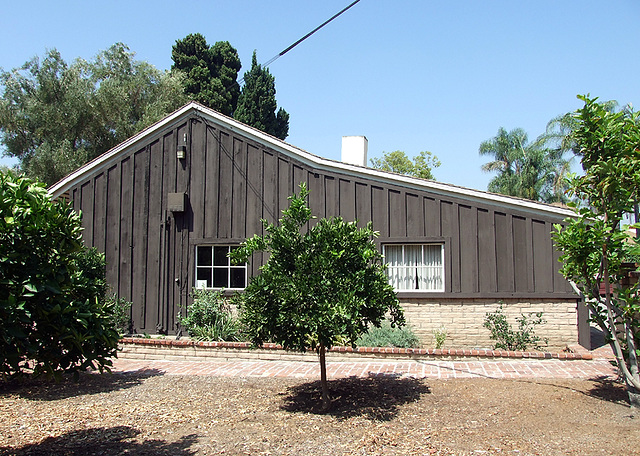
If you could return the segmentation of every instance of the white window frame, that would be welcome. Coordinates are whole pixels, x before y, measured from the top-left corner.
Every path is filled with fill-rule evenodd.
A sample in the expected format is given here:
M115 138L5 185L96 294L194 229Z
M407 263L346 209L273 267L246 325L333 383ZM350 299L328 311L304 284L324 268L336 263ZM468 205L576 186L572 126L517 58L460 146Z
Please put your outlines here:
M383 255L387 264L387 273L390 283L396 291L401 292L436 293L445 291L445 254L444 243L438 242L436 243L432 242L430 243L390 243L382 245ZM431 288L416 288L420 283L418 275L421 272L425 273L430 270L433 276L434 272L438 286ZM440 264L436 265L428 265L424 264L425 252L425 248L433 248L438 246L440 253ZM411 265L407 265L406 254L405 247L421 247L419 264ZM389 247L398 248L402 248L402 264L398 265L391 265L388 260L387 253ZM412 287L398 288L394 282L394 277L396 277L396 282L413 282ZM416 275L416 280L407 281L409 272ZM404 269L404 274L401 273Z
M243 290L247 287L248 275L247 264L236 265L232 265L230 258L226 257L227 261L226 265L215 265L215 248L226 248L228 253L231 249L239 247L238 245L226 244L203 244L196 245L195 264L195 275L194 282L196 288L216 289L235 290ZM226 270L227 274L227 286L219 287L214 287L214 271ZM244 286L241 288L235 287L231 287L232 281L232 271L237 271L242 269L244 277ZM201 248L209 248L211 252L211 265L199 265L199 252ZM199 271L210 271L209 275L211 286L207 286L206 279L199 279Z

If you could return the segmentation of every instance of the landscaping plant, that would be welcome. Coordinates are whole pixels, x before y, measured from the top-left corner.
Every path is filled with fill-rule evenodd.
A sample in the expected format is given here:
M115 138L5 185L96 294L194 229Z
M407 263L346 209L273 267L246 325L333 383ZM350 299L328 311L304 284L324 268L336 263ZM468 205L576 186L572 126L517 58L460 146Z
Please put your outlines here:
M193 288L191 295L193 302L187 308L187 316L178 315L178 320L181 326L185 328L190 336L199 340L216 341L238 341L242 339L241 327L239 322L233 313L230 305L224 294L223 290L214 290L202 288Z
M623 284L629 273L628 259L638 254L638 245L634 236L622 223L625 213L632 213L639 200L640 176L640 128L638 114L630 110L614 112L588 96L579 96L585 105L575 113L576 124L572 135L585 175L570 177L570 192L581 204L572 204L577 217L565 221L566 226L555 225L554 241L562 253L560 260L563 264L561 273L576 286L585 297L593 320L604 333L613 350L620 373L626 384L631 403L640 408L640 377L638 364L640 336L640 300L638 284Z
M312 216L306 201L309 193L304 183L300 185L300 194L290 197L290 204L277 225L263 220L265 235L257 235L243 243L241 247L229 254L235 262L246 262L254 252L267 252L269 260L260 269L260 274L252 278L244 293L241 318L247 328L249 338L256 346L268 341L280 343L285 349L301 351L312 349L318 353L320 363L323 409L330 407L326 375L325 353L328 348L345 341L354 346L358 338L372 326L379 326L388 312L392 325L404 325L404 316L392 287L388 281L382 257L372 239L379 234L373 230L371 223L360 229L355 222L348 222L339 217L311 222Z
M356 340L356 346L375 347L417 348L420 344L419 340L410 326L398 327L394 327L386 320L378 327L374 326L370 327L368 331Z
M435 347L436 349L440 349L443 347L446 340L448 336L448 334L445 327L441 325L441 327L433 331L435 343Z
M541 338L535 334L535 327L546 322L542 318L542 312L534 313L528 316L523 314L515 318L518 325L518 329L514 330L503 311L503 304L501 303L499 308L495 312L487 313L483 325L486 328L490 330L491 334L490 338L496 341L494 345L494 349L526 351L530 346L539 351L542 347L541 342L547 343L547 339Z
M20 375L26 371L58 377L64 372L76 374L88 368L103 370L112 365L111 357L116 356L118 336L113 324L113 307L104 300L106 287L104 256L94 249L87 249L82 245L80 216L65 201L52 201L43 184L8 173L0 173L0 322L0 377L7 378Z

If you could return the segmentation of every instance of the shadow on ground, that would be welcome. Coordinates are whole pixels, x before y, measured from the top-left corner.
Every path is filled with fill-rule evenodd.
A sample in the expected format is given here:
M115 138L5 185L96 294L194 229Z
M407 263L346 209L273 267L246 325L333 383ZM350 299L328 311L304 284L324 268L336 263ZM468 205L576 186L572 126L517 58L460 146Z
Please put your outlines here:
M282 409L289 412L300 412L332 415L340 419L346 419L359 416L378 421L390 421L397 415L399 407L407 403L418 401L423 394L431 394L430 389L425 380L389 375L373 375L367 378L350 377L328 381L329 391L332 403L329 411L323 411L321 407L321 385L320 381L309 382L290 387L284 395Z
M64 376L62 380L58 381L41 377L36 378L26 377L15 379L4 383L0 382L0 395L15 394L25 399L45 401L56 400L85 395L96 394L130 388L140 385L147 378L164 374L161 370L153 369L147 369L124 374L120 373L82 373L77 382L70 376Z
M193 435L182 437L175 442L168 442L150 439L140 443L133 440L140 432L128 426L117 426L108 428L92 428L74 431L55 437L49 437L39 443L25 445L18 448L0 447L0 454L20 456L79 455L90 455L113 456L125 454L140 456L144 455L161 456L193 456L195 452L189 449L196 442L197 437Z
M629 397L625 386L622 382L604 378L600 379L597 379L591 379L593 386L585 393L589 396L601 399L610 402L619 403L629 405Z

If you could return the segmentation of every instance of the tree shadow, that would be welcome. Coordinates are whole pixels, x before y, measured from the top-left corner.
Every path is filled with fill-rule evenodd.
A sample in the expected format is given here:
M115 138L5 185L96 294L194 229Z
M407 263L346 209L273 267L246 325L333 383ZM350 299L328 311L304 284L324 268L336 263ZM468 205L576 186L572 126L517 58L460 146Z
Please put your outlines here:
M396 374L370 374L367 378L351 377L327 381L331 400L331 408L327 411L322 410L321 387L321 381L308 382L288 388L281 407L282 410L295 413L299 412L319 414L327 414L343 420L353 417L361 416L374 421L389 421L396 417L399 407L407 403L418 401L423 394L431 394L430 389L425 380L408 377L402 377Z
M585 393L586 395L606 401L621 404L629 405L629 398L626 387L623 382L609 378L592 378L591 381L595 383L592 388Z
M112 456L125 454L129 455L172 456L190 456L196 453L189 448L197 441L197 435L184 436L175 442L169 442L151 439L140 442L133 441L140 431L128 426L117 426L108 428L92 428L72 431L57 437L49 437L39 443L29 444L17 448L7 447L0 447L0 454L14 456L89 455Z
M76 382L71 375L65 376L59 381L42 377L35 378L27 377L18 378L4 383L0 382L0 395L15 394L27 400L50 401L85 395L90 395L130 388L140 385L146 378L163 375L163 371L156 369L145 369L133 372L121 373L93 373L87 372L81 374Z

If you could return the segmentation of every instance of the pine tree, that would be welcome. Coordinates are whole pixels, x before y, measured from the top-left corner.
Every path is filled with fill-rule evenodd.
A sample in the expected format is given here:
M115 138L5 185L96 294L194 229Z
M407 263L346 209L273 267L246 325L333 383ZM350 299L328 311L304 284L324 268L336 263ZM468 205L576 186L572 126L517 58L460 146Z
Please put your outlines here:
M176 41L172 49L172 57L173 61L172 70L181 70L185 75L183 85L185 93L194 100L231 117L235 109L240 92L237 77L241 64L237 51L226 41L217 42L210 47L202 34L188 34L184 39Z
M288 136L289 124L289 114L282 108L277 110L275 79L268 70L257 63L256 51L253 52L251 69L245 73L244 78L245 84L240 94L234 118L244 123L259 129L271 135L283 140Z

